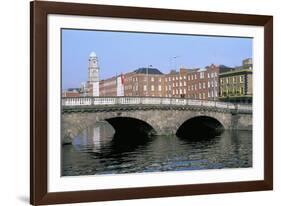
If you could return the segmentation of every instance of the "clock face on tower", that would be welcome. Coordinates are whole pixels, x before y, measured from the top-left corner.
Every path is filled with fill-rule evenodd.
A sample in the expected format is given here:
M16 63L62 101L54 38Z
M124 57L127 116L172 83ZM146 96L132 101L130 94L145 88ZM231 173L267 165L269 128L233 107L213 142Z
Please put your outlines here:
M90 59L90 65L89 63L90 67L98 68L98 63L96 59Z

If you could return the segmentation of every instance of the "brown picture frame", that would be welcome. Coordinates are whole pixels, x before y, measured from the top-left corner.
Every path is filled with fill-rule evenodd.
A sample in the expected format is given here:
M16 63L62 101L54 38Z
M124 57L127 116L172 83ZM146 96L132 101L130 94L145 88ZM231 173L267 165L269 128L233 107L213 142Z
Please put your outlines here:
M31 50L30 61L31 66L30 79L30 116L31 120L30 125L30 203L36 205L48 204L69 203L116 200L146 198L192 195L221 193L272 190L273 188L273 17L269 16L240 14L222 13L161 9L98 5L69 3L47 2L36 1L30 3L30 46ZM181 185L115 189L110 189L83 191L49 193L47 187L47 119L48 113L47 98L47 14L77 15L141 19L179 21L213 23L241 25L254 25L264 27L264 180L254 181L233 182L201 184Z

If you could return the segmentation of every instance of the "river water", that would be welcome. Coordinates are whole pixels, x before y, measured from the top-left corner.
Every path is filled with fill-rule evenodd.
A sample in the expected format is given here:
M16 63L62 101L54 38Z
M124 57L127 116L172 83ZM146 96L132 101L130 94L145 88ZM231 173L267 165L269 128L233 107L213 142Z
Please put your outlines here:
M198 139L180 138L176 136L157 136L139 141L127 141L117 140L113 138L114 130L108 123L101 122L84 130L79 136L75 137L72 144L62 146L62 176L90 175L101 174L137 173L144 172L175 171L212 169L231 168L241 168L252 167L252 131L226 131L219 136L202 139Z

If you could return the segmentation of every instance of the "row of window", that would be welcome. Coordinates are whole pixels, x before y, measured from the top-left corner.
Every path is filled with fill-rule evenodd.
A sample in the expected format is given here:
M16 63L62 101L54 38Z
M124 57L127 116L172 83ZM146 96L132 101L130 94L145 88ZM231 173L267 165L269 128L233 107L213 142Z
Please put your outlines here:
M199 89L199 90L207 88L206 87L206 83L204 82L199 82L198 84L188 85L188 91L193 91ZM217 86L217 81L209 81L208 84L208 88L218 87ZM133 89L133 91L138 91L138 87L137 85L132 87L131 85L127 85L129 86L125 86L125 90L129 89ZM166 91L170 91L172 90L172 86L170 85L166 85L165 88ZM153 85L150 86L150 91L154 91L155 90L155 86ZM158 85L158 91L162 91L162 85ZM143 88L144 91L147 91L147 85L144 85ZM173 87L178 86L178 84L173 84ZM182 84L179 85L182 86ZM186 84L183 85L186 86Z
M198 74L190 74L192 75L188 75L188 80L196 80L198 75ZM208 78L213 78L218 76L217 72L213 72L211 73L207 73ZM204 79L205 77L205 72L201 72L200 71L199 76L200 79Z
M152 82L157 81L157 78L155 77L150 77L150 81ZM138 78L137 77L133 77L132 80L134 82L138 82ZM161 82L162 80L162 79L160 76L158 79L158 82ZM142 80L147 81L148 77L146 77Z
M241 87L236 89L232 88L234 89L229 89L223 90L223 88L221 88L220 93L221 96L236 96L243 95L244 93L244 87Z
M179 80L186 80L186 78L189 80L196 80L198 75L198 74L193 74L189 75L186 76L184 75L170 77L165 77L165 82ZM209 78L213 78L218 76L217 72L213 72L211 73L207 73L208 77ZM205 72L199 72L199 77L201 79L203 79L205 76ZM157 81L155 80L158 78L153 77L149 77L151 82ZM137 77L133 77L132 80L133 82L137 82L138 80L138 78ZM163 78L159 77L158 80L159 82L163 81L161 79ZM146 78L145 76L144 81L147 81L147 77ZM130 79L131 81L131 78Z
M188 91L192 91L194 90L196 91L198 87L200 91L200 89L205 89L206 87L206 86L205 82L200 83L199 81L198 86L197 88L197 84L188 85ZM217 85L217 81L208 81L208 88L211 88L219 86Z
M186 93L174 92L173 94L169 94L163 95L163 97L179 97L183 95L189 98L198 99L214 98L218 97L217 94L213 93L208 93L208 95L205 93L194 94L190 94L186 95ZM162 94L157 95L153 94L150 94L150 96L158 96L162 97L162 96ZM126 94L129 96L132 95L130 96L134 95L131 93Z
M153 85L150 86L150 91L155 91L155 86ZM161 85L158 85L158 91L162 91L162 89ZM144 85L143 88L144 91L147 91L147 85ZM138 89L137 85L134 90L137 91Z
M166 82L170 81L169 82L171 81L180 80L185 80L186 78L186 76L179 75L181 76L177 77L179 76L172 77L168 77L168 79L166 76L165 80Z
M227 84L231 82L232 83L243 83L244 81L244 75L239 75L241 76L237 76L222 78L220 79L220 83L222 84L226 83Z
M176 82L173 82L173 85L172 83L173 87L182 86L186 86L186 81L182 82L178 82L180 83Z

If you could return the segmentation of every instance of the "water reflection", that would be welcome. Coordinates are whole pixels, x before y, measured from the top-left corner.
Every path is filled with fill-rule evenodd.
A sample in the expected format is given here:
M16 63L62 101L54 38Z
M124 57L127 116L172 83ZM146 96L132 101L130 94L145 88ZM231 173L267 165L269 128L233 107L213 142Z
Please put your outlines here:
M248 131L226 131L219 136L214 136L210 138L179 138L175 136L157 136L149 138L137 139L133 137L119 138L113 138L114 130L107 122L101 122L84 130L79 136L75 138L72 145L64 145L62 149L62 175L82 175L107 174L145 172L168 171L194 170L207 169L232 168L252 167L252 133Z

